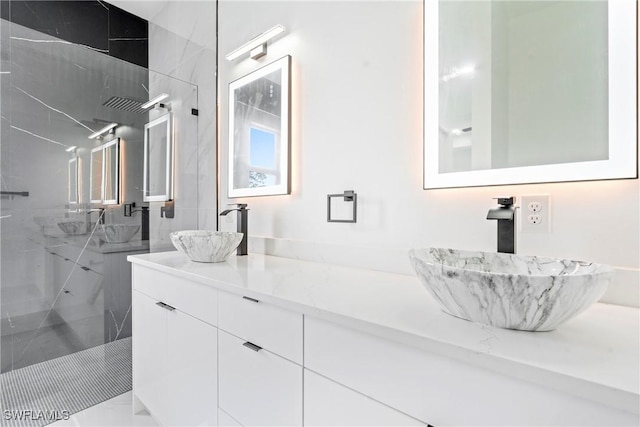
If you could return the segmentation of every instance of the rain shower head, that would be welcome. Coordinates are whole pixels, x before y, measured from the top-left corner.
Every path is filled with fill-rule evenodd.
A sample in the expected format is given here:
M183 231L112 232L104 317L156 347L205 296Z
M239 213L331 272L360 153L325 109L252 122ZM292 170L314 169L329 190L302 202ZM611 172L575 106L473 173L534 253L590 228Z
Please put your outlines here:
M145 113L147 110L142 108L142 104L146 101L142 101L135 99L116 96L113 96L103 103L103 106L130 112L141 114Z

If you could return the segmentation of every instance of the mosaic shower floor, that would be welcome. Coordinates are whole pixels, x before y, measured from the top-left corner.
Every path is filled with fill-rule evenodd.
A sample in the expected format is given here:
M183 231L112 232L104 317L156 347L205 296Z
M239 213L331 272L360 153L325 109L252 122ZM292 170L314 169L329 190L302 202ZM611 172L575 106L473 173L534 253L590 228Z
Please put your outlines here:
M59 420L68 419L71 415L127 392L131 390L132 379L131 354L131 337L120 340L8 372L0 375L0 401L2 409L0 420L0 427L40 427Z

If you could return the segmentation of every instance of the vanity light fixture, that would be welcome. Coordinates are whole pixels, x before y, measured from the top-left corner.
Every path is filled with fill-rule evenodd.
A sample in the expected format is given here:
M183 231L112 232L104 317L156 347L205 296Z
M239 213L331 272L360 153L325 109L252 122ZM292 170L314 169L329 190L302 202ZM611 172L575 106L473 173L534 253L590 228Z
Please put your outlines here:
M118 126L118 123L112 123L95 132L88 136L89 139L94 139L99 137L107 133Z
M77 148L77 146L70 146L64 151L69 152L74 152Z
M257 36L225 56L227 60L232 61L249 52L252 59L257 59L265 55L267 50L266 43L277 35L285 31L285 27L281 25L277 25Z
M141 108L146 110L147 109L158 104L169 97L169 94L165 93L163 93L145 103L141 105Z

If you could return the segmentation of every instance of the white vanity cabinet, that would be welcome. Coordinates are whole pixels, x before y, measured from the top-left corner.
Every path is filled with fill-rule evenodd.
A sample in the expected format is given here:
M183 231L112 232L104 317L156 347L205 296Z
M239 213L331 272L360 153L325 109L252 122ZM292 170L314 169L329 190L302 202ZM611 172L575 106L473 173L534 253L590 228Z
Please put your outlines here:
M601 305L561 331L530 334L483 327L442 314L413 278L254 255L211 265L192 263L176 252L133 256L134 310L133 358L134 368L134 396L163 425L280 426L466 426L489 425L587 426L638 425L640 397L632 377L639 373L633 327L637 333L637 310ZM593 324L605 332L592 338ZM489 350L475 343L485 343Z
M133 272L133 396L148 410L159 424L169 426L212 426L217 424L217 381L218 331L215 325L207 322L217 318L217 290L195 284L183 279L134 265ZM193 313L200 314L207 319L198 318Z
M523 425L553 426L560 425L632 425L637 418L630 413L525 381L482 368L433 352L429 352L340 326L333 323L307 317L305 321L305 367L420 420L436 426L456 425L461 426L484 425L508 426Z
M303 371L302 362L303 340L303 316L274 306L251 297L219 292L219 408L243 426L300 426L303 421Z
M304 426L424 426L425 424L375 400L306 369L304 375Z

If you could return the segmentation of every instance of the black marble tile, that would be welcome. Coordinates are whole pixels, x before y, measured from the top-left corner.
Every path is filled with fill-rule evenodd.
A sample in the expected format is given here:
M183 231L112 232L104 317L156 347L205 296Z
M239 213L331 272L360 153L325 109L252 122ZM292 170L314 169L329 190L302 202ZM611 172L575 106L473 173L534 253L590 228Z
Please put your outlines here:
M0 0L0 18L9 21L10 19L10 8L11 2L8 0Z
M67 41L92 47L106 52L108 48L109 12L106 6L97 1L62 1L58 0L38 1L26 1L12 0L10 6L11 21L24 26Z
M112 5L109 5L109 39L148 39L148 22L143 19Z
M148 64L148 22L141 18L103 1L27 0L0 0L2 17L18 24L70 42L89 46L109 55L135 64L147 68Z
M109 45L109 55L137 65L148 69L148 44L147 40L110 40Z

